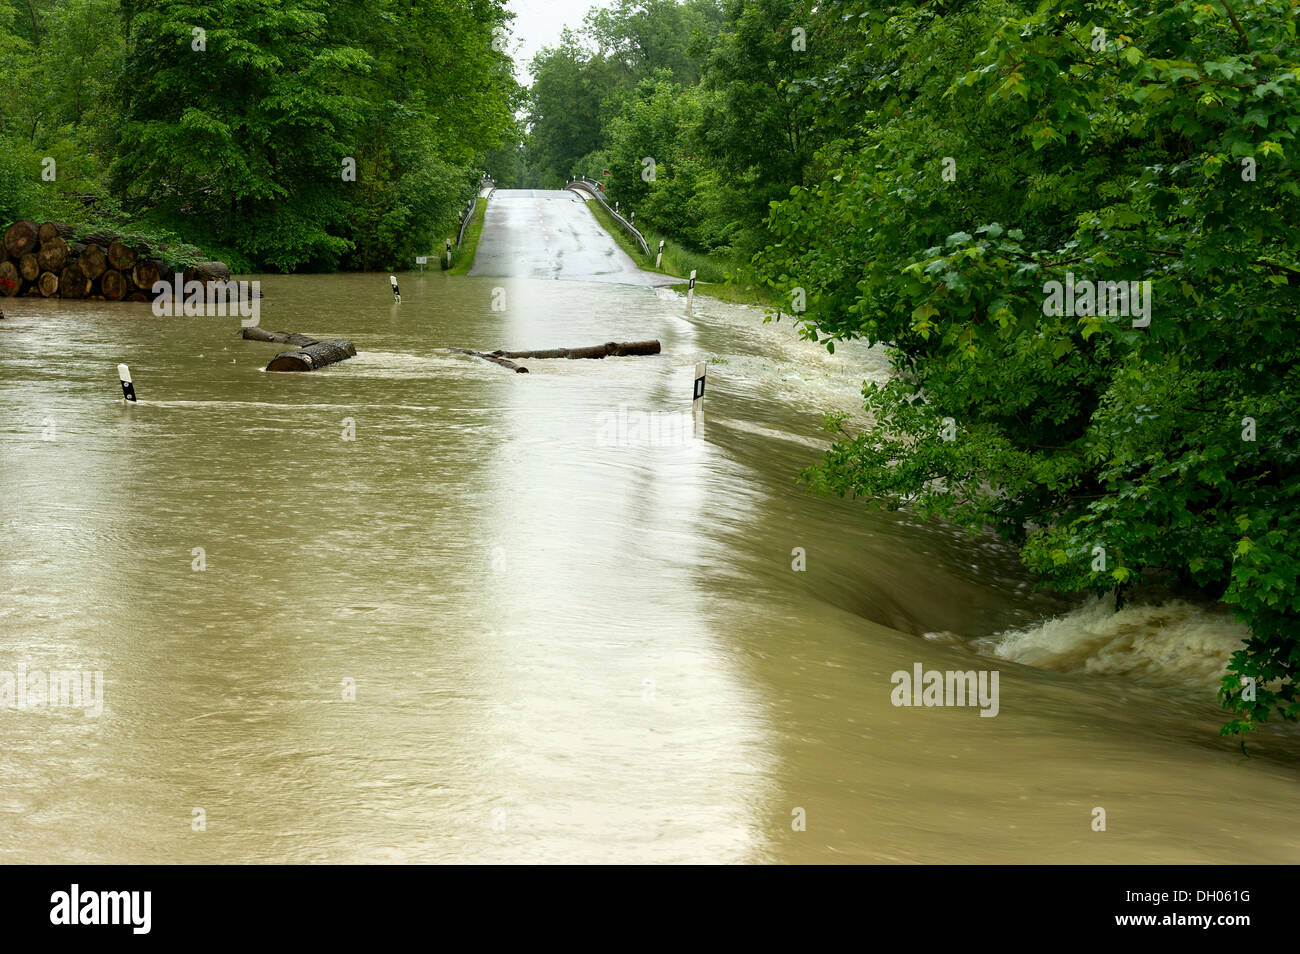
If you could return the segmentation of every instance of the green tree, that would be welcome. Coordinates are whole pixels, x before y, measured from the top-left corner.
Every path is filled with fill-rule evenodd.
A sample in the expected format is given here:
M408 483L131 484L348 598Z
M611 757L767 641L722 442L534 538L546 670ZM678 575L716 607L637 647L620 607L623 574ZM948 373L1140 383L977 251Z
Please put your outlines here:
M1020 544L1025 562L1062 590L1103 591L1154 580L1218 597L1251 627L1251 638L1233 660L1221 697L1236 713L1224 731L1244 732L1273 713L1295 720L1300 647L1299 464L1300 345L1293 326L1300 271L1300 189L1294 176L1297 116L1295 25L1287 3L1275 0L1243 9L1179 2L1155 8L1064 1L1030 9L992 1L945 12L904 6L857 18L863 37L856 70L869 108L858 130L821 151L827 174L772 209L774 242L761 259L776 288L808 290L805 331L827 342L856 336L891 346L898 377L864 392L876 425L855 435L844 431L809 479L824 490L862 495L878 506L907 506L975 528L991 527ZM1076 315L1055 312L1052 284L1072 278L1150 283L1150 324L1085 306Z

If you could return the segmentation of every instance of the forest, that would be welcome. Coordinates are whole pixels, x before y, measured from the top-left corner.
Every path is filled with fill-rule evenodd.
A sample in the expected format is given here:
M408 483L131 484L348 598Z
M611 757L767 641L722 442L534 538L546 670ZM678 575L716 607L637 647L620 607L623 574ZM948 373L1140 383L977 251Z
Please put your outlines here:
M200 248L240 272L394 268L437 246L481 175L483 157L513 135L519 90L503 40L509 17L501 0L198 0L0 0L0 83L8 91L0 115L0 220L54 221Z

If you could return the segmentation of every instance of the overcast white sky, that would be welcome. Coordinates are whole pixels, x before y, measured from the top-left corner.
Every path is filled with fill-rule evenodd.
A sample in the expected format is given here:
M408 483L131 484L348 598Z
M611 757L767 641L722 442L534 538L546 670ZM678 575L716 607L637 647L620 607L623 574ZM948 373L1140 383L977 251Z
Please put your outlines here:
M509 0L508 6L516 15L512 25L512 38L510 51L515 61L516 76L521 83L530 84L528 65L532 58L542 47L556 44L564 27L579 28L586 13L592 6L609 6L608 0Z

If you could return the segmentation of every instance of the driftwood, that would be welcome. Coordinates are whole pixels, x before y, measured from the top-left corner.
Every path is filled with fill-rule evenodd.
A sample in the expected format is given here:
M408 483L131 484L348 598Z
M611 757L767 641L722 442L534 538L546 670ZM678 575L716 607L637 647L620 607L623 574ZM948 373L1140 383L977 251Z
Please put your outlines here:
M462 348L453 348L452 351L477 357L497 364L519 373L528 373L528 369L518 365L500 356L500 352L491 354Z
M352 342L345 339L333 339L322 342L318 342L298 350L280 353L267 364L266 371L301 372L310 371L355 356L357 352Z
M318 343L318 340L302 334L281 332L269 332L257 327L242 328L239 335L246 340L252 340L264 342L287 343L300 348L304 348Z
M601 345L571 349L555 349L528 351L506 351L499 349L489 353L460 348L454 348L450 350L488 360L520 373L527 373L528 369L506 359L520 358L543 359L601 359L607 356L640 356L658 354L661 350L660 342L655 340L622 343L612 342Z
M572 349L554 349L538 351L495 351L491 354L508 358L523 358L546 359L556 358L577 359L599 359L608 356L643 356L657 354L661 351L660 341L655 340L648 341L626 342L622 343L610 342L603 345Z

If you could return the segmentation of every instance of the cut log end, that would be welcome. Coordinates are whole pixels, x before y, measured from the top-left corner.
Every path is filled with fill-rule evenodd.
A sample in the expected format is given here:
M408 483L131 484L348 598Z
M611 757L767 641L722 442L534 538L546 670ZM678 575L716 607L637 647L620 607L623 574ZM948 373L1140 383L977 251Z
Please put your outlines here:
M319 342L297 350L276 355L266 367L267 372L300 372L311 371L356 356L357 352L352 342L345 339L332 339L327 341Z

